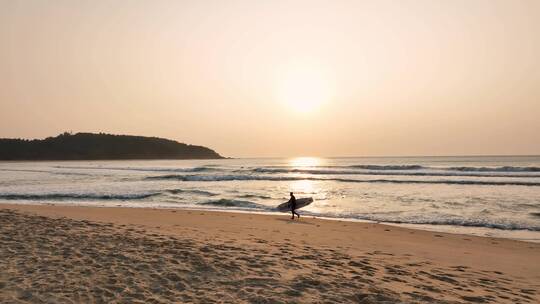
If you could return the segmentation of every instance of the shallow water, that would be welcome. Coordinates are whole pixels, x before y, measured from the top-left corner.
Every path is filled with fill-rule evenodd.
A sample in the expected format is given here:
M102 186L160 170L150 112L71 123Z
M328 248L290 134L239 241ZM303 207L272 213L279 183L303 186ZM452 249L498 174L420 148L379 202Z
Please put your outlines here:
M430 157L388 158L322 158L191 160L8 162L0 162L0 202L19 203L52 203L73 205L196 208L223 210L239 210L251 212L277 212L272 209L288 199L289 190L295 192L297 197L313 197L315 202L301 211L304 215L357 220L367 220L410 225L416 228L520 239L534 241L540 240L540 156L522 156L518 157Z

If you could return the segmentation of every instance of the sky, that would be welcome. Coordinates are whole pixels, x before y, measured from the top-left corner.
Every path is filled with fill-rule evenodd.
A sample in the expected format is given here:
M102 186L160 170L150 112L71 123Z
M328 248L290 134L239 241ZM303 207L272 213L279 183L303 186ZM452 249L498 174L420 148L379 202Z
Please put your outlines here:
M540 154L540 1L461 0L345 1L158 1L0 0L0 138L43 138L65 132L97 132L164 137L182 142L207 146L228 157L319 156L493 155Z

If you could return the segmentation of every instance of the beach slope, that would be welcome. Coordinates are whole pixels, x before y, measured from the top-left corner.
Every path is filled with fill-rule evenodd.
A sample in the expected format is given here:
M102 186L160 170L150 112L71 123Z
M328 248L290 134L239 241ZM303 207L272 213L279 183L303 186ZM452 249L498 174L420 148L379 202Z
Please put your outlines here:
M237 303L526 303L538 303L540 287L540 244L498 239L421 231L378 224L334 221L306 218L293 222L286 216L183 210L14 205L0 204L0 303L34 303L51 302L102 303L125 302L135 303L208 302Z

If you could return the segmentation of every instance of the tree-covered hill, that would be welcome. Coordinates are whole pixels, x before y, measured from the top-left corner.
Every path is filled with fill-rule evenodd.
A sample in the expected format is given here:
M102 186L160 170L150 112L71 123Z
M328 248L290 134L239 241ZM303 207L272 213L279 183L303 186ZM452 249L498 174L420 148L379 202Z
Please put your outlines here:
M43 140L0 139L0 160L104 160L127 159L213 159L224 158L213 150L202 146L190 145L162 138L120 135L84 133L71 134L65 133L55 137L50 137Z

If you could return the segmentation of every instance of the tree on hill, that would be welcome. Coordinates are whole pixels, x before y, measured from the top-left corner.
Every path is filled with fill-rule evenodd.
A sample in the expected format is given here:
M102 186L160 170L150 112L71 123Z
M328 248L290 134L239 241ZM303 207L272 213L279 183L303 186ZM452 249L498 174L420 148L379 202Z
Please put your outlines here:
M162 138L137 136L85 133L73 134L66 132L55 137L51 137L41 140L9 139L0 139L0 160L82 160L147 159L218 159L223 157L213 150L206 147L186 144Z

